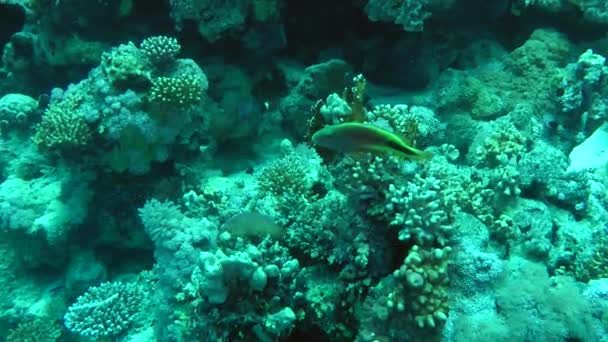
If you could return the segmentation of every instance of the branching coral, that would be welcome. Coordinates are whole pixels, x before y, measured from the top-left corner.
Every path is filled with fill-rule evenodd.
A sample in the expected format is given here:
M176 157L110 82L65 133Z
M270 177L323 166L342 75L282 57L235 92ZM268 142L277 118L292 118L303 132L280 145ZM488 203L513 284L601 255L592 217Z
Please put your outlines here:
M359 250L366 242L363 234L365 227L362 220L350 206L346 197L337 191L331 191L322 198L304 207L302 211L295 216L295 222L288 227L286 242L291 249L303 254L307 259L316 260L322 259L331 265L341 265L355 261L359 270L367 268L367 260L364 250Z
M451 248L422 248L415 245L407 255L401 267L372 287L364 303L365 315L360 318L362 326L360 330L364 335L374 335L383 336L388 340L395 340L406 341L421 338L425 340L433 340L438 331L438 327L443 326L448 314L448 261ZM361 335L363 341L373 341Z
M271 162L262 169L257 177L259 189L262 193L269 193L277 197L282 198L289 196L299 197L308 195L311 189L312 181L308 175L308 166L305 160L295 154L291 154Z
M79 297L76 302L69 307L65 317L65 324L68 329L83 336L94 337L102 337L118 335L131 325L136 315L142 306L144 299L144 294L141 287L134 283L108 282L96 287L92 287L86 293Z
M390 224L399 228L399 240L411 241L424 246L432 245L436 242L442 246L447 243L452 229L450 224L452 217L453 211L456 206L454 199L444 194L440 185L440 180L433 177L423 178L417 174L414 180L399 188L391 184L388 189L386 209L387 215L392 217Z
M390 184L395 184L402 174L403 165L398 159L391 157L383 157L367 154L357 160L350 158L344 158L329 169L336 178L336 182L335 186L352 198L354 202L359 204L365 207L366 215L377 217L384 216L386 195L386 190Z
M6 338L6 342L54 342L58 341L62 334L61 328L57 322L51 319L46 318L42 319L37 319L26 321L21 323L15 328L10 330Z
M181 47L176 38L165 36L155 36L144 39L140 45L140 49L145 56L149 59L151 63L158 66L162 66L174 61L176 56L180 53Z
M432 142L440 140L443 138L445 128L437 118L432 110L428 108L419 106L409 106L401 104L399 105L380 105L376 106L368 113L367 117L370 122L376 122L379 120L386 120L390 126L394 131L415 145L421 144L426 145Z
M186 75L187 76L169 77L161 77L153 79L150 91L150 100L157 103L167 106L171 106L181 108L188 108L200 103L204 89L202 81L196 76Z
M484 140L483 145L477 147L475 151L476 157L476 162L479 164L494 167L507 164L513 158L519 157L525 150L526 139L514 126L506 124L500 126L488 137Z
M44 114L41 123L37 125L33 139L38 147L52 151L65 152L85 146L91 139L91 132L84 117L77 109L79 104L77 98L70 98L58 103L51 104Z
M436 327L438 322L442 322L446 320L448 311L447 299L448 271L447 267L448 261L448 255L451 251L451 247L445 247L441 249L422 249L418 246L413 246L400 268L394 272L394 276L401 281L406 289L402 294L405 298L399 299L406 301L393 303L399 311L400 303L403 308L407 307L412 315L415 322L418 327ZM388 300L396 300L391 295Z

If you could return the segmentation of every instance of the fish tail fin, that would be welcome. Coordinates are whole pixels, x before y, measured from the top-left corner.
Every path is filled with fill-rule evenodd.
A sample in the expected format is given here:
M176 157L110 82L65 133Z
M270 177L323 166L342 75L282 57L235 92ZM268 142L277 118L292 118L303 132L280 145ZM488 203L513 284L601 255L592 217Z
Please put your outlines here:
M434 155L432 152L428 151L420 151L420 153L418 153L417 159L420 160L428 160L432 159Z

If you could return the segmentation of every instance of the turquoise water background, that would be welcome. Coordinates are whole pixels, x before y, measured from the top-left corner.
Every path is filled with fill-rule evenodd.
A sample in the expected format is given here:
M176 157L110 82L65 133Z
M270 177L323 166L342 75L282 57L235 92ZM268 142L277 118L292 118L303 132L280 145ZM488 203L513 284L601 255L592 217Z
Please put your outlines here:
M11 342L92 341L142 342L215 341L409 342L595 342L608 341L608 1L601 0L55 0L0 0L0 340Z

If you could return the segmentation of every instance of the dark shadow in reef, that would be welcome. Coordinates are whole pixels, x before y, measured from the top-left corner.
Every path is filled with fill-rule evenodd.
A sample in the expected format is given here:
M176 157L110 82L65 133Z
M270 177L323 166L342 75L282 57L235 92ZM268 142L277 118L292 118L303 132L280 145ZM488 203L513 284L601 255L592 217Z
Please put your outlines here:
M10 39L13 34L22 30L23 26L25 22L26 15L24 9L20 6L15 5L11 4L0 4L0 21L2 24L0 31L0 51Z

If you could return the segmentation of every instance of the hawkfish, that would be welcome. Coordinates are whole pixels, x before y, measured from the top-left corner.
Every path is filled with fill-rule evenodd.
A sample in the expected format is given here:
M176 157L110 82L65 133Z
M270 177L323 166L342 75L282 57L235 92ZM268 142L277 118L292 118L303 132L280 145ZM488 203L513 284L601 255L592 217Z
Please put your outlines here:
M411 160L427 160L432 158L432 153L414 148L398 135L389 131L373 125L363 123L351 122L325 126L313 134L312 141L317 145L341 153L346 153L369 152L375 154L387 154Z

